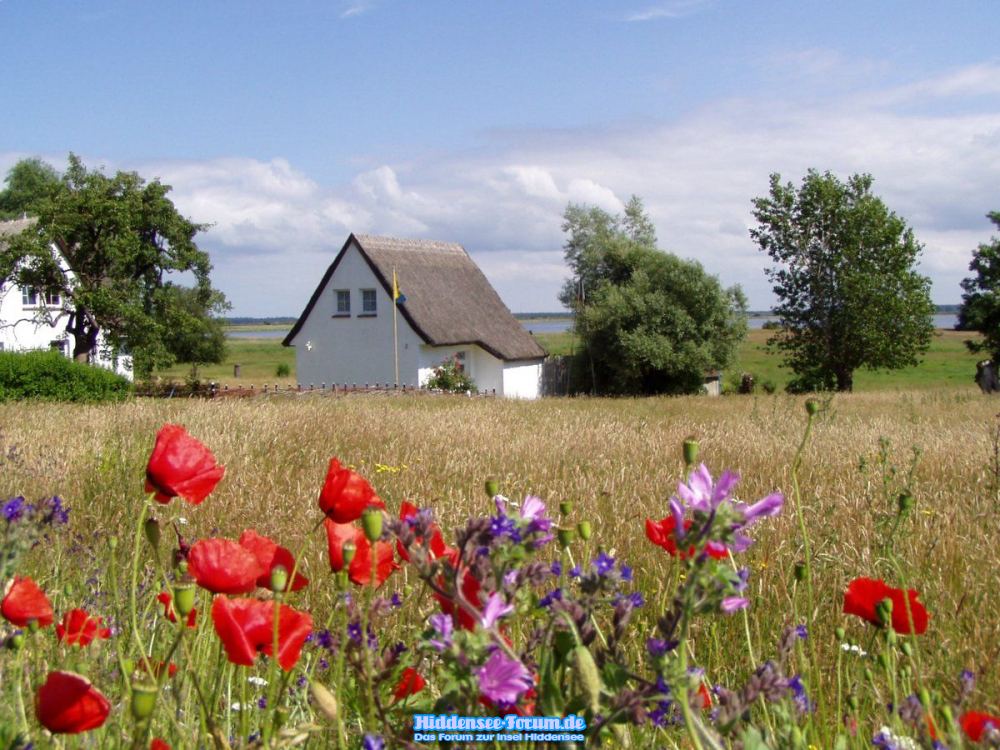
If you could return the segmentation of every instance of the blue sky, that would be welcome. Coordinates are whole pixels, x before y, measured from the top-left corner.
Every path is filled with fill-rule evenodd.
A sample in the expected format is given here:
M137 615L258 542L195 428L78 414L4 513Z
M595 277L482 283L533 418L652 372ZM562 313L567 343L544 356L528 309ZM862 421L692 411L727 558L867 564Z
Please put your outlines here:
M986 211L1000 210L1000 17L995 2L741 2L734 0L658 0L451 2L388 0L177 0L170 3L100 0L1 0L0 171L28 155L40 155L61 169L70 150L91 166L134 170L169 183L181 212L214 226L199 239L215 263L213 278L242 316L297 315L350 231L462 242L514 311L555 310L563 277L561 215L568 201L593 203L617 212L632 193L643 197L664 249L699 261L726 284L741 283L755 309L774 302L763 271L766 259L749 238L751 198L765 193L771 171L797 182L810 166L840 174L872 172L876 193L909 222L925 246L922 264L938 303L957 302L972 248L991 237Z

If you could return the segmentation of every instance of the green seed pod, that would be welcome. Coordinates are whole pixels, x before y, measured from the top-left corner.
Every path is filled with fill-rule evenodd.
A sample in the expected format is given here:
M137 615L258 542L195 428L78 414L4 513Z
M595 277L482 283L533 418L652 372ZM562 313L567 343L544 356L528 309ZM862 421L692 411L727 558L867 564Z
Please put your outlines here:
M913 650L912 646L908 641L904 641L900 646L902 653L908 657L911 657L913 654Z
M158 550L161 537L161 532L159 522L154 518L150 518L145 521L143 529L145 536L147 540L154 550Z
M188 571L189 566L187 560L181 559L176 563L176 568L179 574L186 575Z
M33 634L38 632L40 626L38 621L35 617L28 620L27 625L28 631Z
M838 642L844 642L846 637L846 630L842 627L837 627L835 630L835 634Z
M568 548L573 542L575 538L575 530L566 528L560 528L557 533L557 537L560 545L564 549Z
M878 663L883 669L887 669L889 666L889 660L888 655L884 653L879 653L877 659Z
M870 668L866 668L864 671L864 676L866 681L870 683L874 681L874 674Z
M806 577L807 570L804 562L799 561L795 563L794 568L794 577L797 582L801 582L805 581Z
M571 501L560 501L559 508L560 512L563 517L568 516L572 512L573 506Z
M848 696L847 701L848 705L852 711L856 712L859 706L859 702L857 696L852 694L853 695Z
M375 543L380 537L382 533L383 519L382 512L377 508L370 506L362 513L362 525L365 535L369 542Z
M75 591L75 586L71 583L67 583L63 588L63 592L67 598L72 599L74 595Z
M288 585L289 574L286 568L281 565L277 565L272 569L270 579L270 586L272 591L277 592L284 592Z
M891 615L893 607L891 599L884 599L875 604L875 613L882 625L886 626L891 624Z
M349 566L355 557L357 549L355 541L349 540L342 545L342 558L345 566Z
M592 529L590 521L580 521L577 526L577 532L580 538L584 541L588 541L592 535Z
M484 482L484 488L486 493L490 499L496 497L499 493L499 483L495 480L491 479Z
M16 652L21 650L25 644L25 636L21 633L17 633L8 639L8 647Z
M140 720L148 719L152 714L155 707L158 691L157 685L144 681L135 681L132 685L131 713L135 719Z
M820 407L818 402L814 399L810 399L805 402L805 407L808 415L813 416L818 413Z
M173 606L183 623L186 619L195 606L196 594L196 588L191 581L183 579L174 586L173 594Z
M117 547L119 541L117 536L111 536L108 541L110 549L114 551Z
M897 644L898 638L897 634L894 630L890 628L887 632L886 637L888 645L893 646Z
M599 712L602 684L599 671L591 653L585 646L581 645L573 650L574 675L583 691L588 707L595 713Z
M904 513L912 508L914 504L914 500L909 491L904 490L897 496L897 506L900 513Z
M325 717L331 721L336 721L338 716L339 710L336 698L327 688L320 683L313 681L310 685L310 691L312 695L314 704Z
M698 442L693 439L686 439L683 444L683 456L685 464L690 467L696 463L698 455Z

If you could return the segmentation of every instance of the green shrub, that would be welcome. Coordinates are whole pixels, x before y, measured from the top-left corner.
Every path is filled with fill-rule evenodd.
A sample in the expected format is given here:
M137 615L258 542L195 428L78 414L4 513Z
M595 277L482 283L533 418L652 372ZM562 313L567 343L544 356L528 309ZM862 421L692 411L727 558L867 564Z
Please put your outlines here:
M120 401L132 394L132 385L129 380L101 367L80 364L56 352L40 351L25 352L0 352L0 400L42 399L56 401L85 402Z
M465 372L457 357L447 358L435 369L426 384L428 388L452 392L477 391L477 386L469 374Z
M286 363L281 363L277 365L276 373L276 377L281 378L286 378L290 376L290 366Z

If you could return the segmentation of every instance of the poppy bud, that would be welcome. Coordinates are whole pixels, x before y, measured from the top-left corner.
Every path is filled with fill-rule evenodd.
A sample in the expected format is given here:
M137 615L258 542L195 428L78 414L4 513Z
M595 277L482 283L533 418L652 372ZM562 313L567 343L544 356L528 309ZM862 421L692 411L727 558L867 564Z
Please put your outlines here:
M155 707L158 690L157 685L144 681L137 681L132 683L132 691L131 710L133 717L139 720L144 720L149 718L152 714Z
M697 460L698 452L698 443L693 439L686 439L683 443L683 455L685 464L688 466L694 465Z
M336 721L339 713L337 700L333 694L324 686L317 682L310 683L310 690L315 704L319 711L331 721Z
M342 546L341 554L345 566L349 566L355 557L357 549L356 543L352 540L347 540Z
M406 584L403 589L403 597L405 598L410 596L413 592L413 586L410 584Z
M880 653L877 660L879 664L883 669L887 669L889 665L889 660L888 655L884 653Z
M145 521L143 530L146 538L154 550L158 549L161 535L159 522L154 518L150 518Z
M289 574L286 568L281 565L277 565L271 570L270 581L270 586L272 591L279 592L284 592L287 586Z
M851 709L851 710L856 712L858 710L859 702L857 696L852 694L853 695L848 696L847 701L848 705Z
M108 541L111 550L115 550L118 545L118 536L111 536Z
M881 599L875 606L875 613L882 625L887 625L891 623L891 615L893 607L891 599Z
M872 671L869 667L864 670L864 677L867 682L874 682L874 676Z
M495 498L499 493L499 483L495 480L491 479L486 481L484 485L485 491L489 498Z
M803 582L806 577L806 566L804 562L799 561L794 564L794 577L797 582Z
M912 645L908 642L903 642L901 645L901 649L904 655L911 657L913 652Z
M187 559L181 558L177 561L176 567L177 571L183 575L187 573L188 569L188 564Z
M914 501L912 496L909 492L905 490L899 494L897 498L897 504L899 512L903 513L909 510L913 507Z
M11 636L8 642L8 647L15 651L19 651L25 646L25 638L23 634L19 632Z
M835 630L836 639L840 642L844 642L846 635L846 630L842 627L837 627Z
M887 641L888 645L892 646L896 645L898 638L896 633L893 629L889 629L887 633Z
M196 590L193 582L183 580L175 585L173 591L173 606L180 618L187 618L190 613L194 608L196 596Z
M369 542L375 543L381 537L382 531L383 519L381 511L376 507L370 506L362 513L362 525L365 535Z
M72 599L75 592L75 588L72 583L67 583L63 588L63 592L67 598Z
M810 417L815 415L819 410L819 404L815 399L810 399L805 402L805 406L807 413Z
M28 620L27 625L28 631L33 634L37 632L40 626L38 621L35 617Z
M565 528L560 528L557 533L559 543L563 549L568 548L573 542L575 538L575 532L573 529Z
M577 526L577 531L579 536L582 540L587 541L592 537L592 529L589 521L580 521Z
M568 516L572 511L572 502L568 501L561 501L559 506L560 512L563 517Z

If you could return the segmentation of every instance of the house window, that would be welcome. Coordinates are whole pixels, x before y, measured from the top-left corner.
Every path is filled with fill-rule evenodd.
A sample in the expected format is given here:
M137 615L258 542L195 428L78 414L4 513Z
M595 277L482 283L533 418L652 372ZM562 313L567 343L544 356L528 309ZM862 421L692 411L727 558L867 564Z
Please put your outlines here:
M466 351L463 350L456 353L455 358L457 364L460 371L464 372L466 369Z
M32 287L25 287L22 291L22 305L25 307L35 307L38 303L38 299L37 290Z
M350 315L350 290L336 290L336 314L339 316L346 316Z
M47 292L44 294L45 300L45 304L48 306L59 306L61 303L61 295L57 292Z
M377 312L376 307L376 290L372 289L361 290L362 296L362 312L365 314L374 314Z

